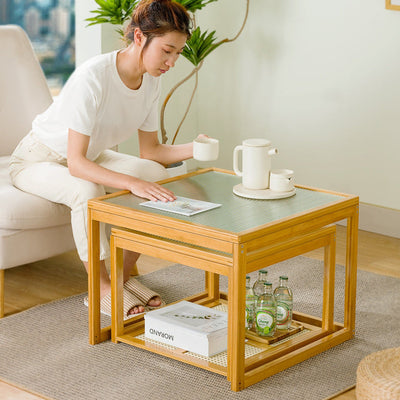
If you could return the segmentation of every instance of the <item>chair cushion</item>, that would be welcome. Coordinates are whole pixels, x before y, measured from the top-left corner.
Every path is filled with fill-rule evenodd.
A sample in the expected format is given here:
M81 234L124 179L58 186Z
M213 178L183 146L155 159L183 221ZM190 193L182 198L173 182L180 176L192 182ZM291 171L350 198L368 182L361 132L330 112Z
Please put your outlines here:
M66 206L54 203L37 196L21 191L13 186L7 168L10 156L1 156L0 161L0 228L5 229L30 229L43 228L67 224L70 222L70 209Z
M12 230L0 229L0 269L6 269L40 260L58 255L76 248L74 243L71 224L69 224L39 229L24 229ZM20 250L23 246L23 251Z

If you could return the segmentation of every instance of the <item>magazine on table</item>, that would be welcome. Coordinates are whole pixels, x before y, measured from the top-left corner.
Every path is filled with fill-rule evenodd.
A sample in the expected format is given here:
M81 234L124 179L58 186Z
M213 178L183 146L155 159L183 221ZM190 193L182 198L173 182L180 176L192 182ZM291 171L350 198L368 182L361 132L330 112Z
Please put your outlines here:
M177 196L176 200L168 202L156 201L147 201L139 204L140 205L164 211L190 216L206 211L216 208L221 206L221 204L214 203L183 197Z

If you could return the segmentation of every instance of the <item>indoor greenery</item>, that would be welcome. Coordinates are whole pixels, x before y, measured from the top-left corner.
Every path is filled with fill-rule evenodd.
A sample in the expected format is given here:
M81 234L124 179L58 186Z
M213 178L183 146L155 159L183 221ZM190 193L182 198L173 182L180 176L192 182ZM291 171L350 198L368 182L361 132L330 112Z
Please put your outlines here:
M221 45L236 40L243 30L247 19L250 0L246 0L246 9L244 19L241 27L236 36L231 39L226 38L222 40L217 41L215 30L211 32L201 30L200 26L196 26L196 12L202 9L208 4L218 1L219 0L173 0L178 3L182 4L192 16L194 28L191 36L188 40L182 54L194 67L192 71L172 88L167 95L161 107L160 124L162 139L162 143L166 143L168 139L164 121L166 105L173 94L179 87L193 76L195 76L195 84L189 101L183 117L176 130L171 143L174 144L177 136L191 106L198 84L198 72L202 66L204 61L207 56ZM126 21L130 19L131 14L140 0L95 0L99 8L91 12L96 15L87 19L90 25L102 23L109 23L118 26L117 31L123 36L123 31L122 27Z

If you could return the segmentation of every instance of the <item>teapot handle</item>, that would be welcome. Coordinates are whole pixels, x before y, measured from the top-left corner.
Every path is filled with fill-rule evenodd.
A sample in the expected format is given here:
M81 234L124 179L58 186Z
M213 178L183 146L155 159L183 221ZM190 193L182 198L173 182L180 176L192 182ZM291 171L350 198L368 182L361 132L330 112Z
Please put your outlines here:
M239 151L243 150L243 146L241 145L239 145L234 148L233 159L233 167L235 174L239 176L243 176L243 172L239 170L238 165L238 159Z

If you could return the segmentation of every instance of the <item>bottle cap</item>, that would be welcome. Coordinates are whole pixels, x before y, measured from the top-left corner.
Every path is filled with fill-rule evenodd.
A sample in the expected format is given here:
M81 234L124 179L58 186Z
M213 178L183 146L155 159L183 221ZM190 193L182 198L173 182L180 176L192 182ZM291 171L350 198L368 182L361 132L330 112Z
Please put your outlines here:
M266 286L272 286L272 283L270 282L264 282L263 285Z
M284 280L288 280L288 277L286 276L280 276L280 279Z

